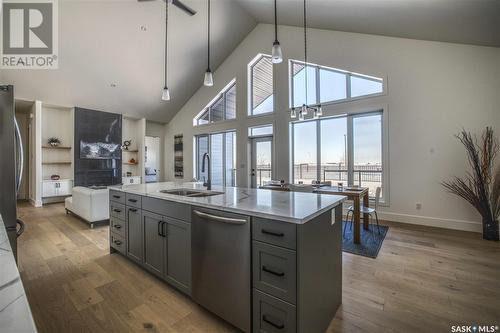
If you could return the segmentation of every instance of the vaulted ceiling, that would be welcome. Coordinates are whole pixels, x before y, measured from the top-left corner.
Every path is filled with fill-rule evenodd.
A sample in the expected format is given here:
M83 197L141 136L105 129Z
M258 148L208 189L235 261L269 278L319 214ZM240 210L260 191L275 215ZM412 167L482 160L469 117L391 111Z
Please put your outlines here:
M199 13L191 18L173 6L170 11L169 24L169 83L172 99L166 102L160 100L163 80L164 1L139 2L134 0L59 0L59 70L1 70L0 82L15 84L16 98L32 100L37 99L50 104L66 106L79 106L126 114L167 123L202 84L206 63L206 0L182 0ZM309 26L317 28L411 38L493 46L500 47L500 0L308 0L308 12ZM212 28L212 70L218 66L259 22L273 23L273 0L212 0L213 23ZM278 0L279 24L299 26L302 22L302 0Z

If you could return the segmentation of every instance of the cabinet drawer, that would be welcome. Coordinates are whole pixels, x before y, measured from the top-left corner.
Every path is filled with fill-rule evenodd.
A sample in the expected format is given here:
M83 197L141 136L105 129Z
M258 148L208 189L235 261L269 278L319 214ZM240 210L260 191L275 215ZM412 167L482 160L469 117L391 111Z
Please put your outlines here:
M186 204L163 200L149 197L143 197L142 204L142 209L158 214L165 216L174 218L188 222L191 222L191 206Z
M141 208L142 206L142 200L141 202L142 197L139 195L131 194L127 193L126 196L126 205L132 207Z
M296 224L270 220L257 217L253 217L253 239L272 244L284 247L291 249L296 249Z
M110 246L112 247L121 253L125 255L126 253L126 245L123 237L113 232L111 232L110 235Z
M121 237L125 237L125 228L126 226L125 221L119 219L114 217L111 217L110 220L111 224L110 222L111 227L110 231L121 236Z
M296 333L296 308L292 305L254 289L253 292L253 333L275 333L279 332L288 333Z
M252 244L253 250L253 287L293 304L296 304L296 255L295 251L263 243L254 240Z
M113 217L125 220L125 205L114 202L110 202L110 217Z
M110 203L111 201L123 204L125 203L125 193L117 191L109 190Z

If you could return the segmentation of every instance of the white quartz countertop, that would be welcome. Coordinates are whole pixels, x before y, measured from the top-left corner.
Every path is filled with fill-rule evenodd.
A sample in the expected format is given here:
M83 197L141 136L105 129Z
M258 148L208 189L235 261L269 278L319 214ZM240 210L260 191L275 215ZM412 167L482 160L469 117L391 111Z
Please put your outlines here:
M206 197L190 197L161 193L160 190L183 189L191 189L206 190L201 183L192 183L163 182L146 184L111 186L109 190L114 190L188 204L230 212L300 224L304 223L342 203L347 198L344 196L296 192L275 191L271 190L233 187L212 186L212 191L224 192L223 194Z
M8 237L1 215L0 216L0 332L21 332L26 333L33 332L37 332L29 305L19 273L9 241Z

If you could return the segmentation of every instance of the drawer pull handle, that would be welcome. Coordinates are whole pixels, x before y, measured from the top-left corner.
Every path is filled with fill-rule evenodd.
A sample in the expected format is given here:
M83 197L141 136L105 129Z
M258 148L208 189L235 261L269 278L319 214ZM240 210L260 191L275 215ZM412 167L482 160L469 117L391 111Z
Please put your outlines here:
M128 199L129 202L136 203L137 201L137 199Z
M121 225L115 225L113 226L117 229L121 229Z
M118 199L120 199L122 197L118 195L113 195L113 198Z
M266 267L267 266L262 266L262 271L275 275L281 277L282 277L286 274L284 272L276 271Z
M283 237L284 235L284 233L280 232L273 231L264 229L261 229L261 232L264 234L266 234L279 237Z
M122 211L119 209L113 209L114 212L119 213Z
M133 212L137 212L137 209L133 208L129 208L129 211Z
M262 318L264 322L265 322L273 326L278 329L282 329L286 327L285 326L283 323L279 322L278 323L273 320L274 318L269 317L271 316L264 315Z
M120 244L121 246L122 242L118 240L115 240L114 243L119 246Z

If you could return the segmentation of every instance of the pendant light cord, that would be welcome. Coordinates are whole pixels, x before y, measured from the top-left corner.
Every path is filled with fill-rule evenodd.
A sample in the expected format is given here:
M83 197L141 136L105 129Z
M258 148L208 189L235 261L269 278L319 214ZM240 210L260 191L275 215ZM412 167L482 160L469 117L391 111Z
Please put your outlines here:
M211 2L212 1L208 0L208 27L207 32L208 30L207 38L208 44L207 53L207 58L208 62L207 66L207 70L210 70L210 16Z
M303 3L303 15L304 35L304 48L305 76L305 98L306 96L305 105L309 104L308 103L308 80L307 59L307 31L306 10L306 0L304 0Z
M166 15L165 20L165 65L164 82L166 88L167 86L167 77L168 57L168 12L168 1L166 1L166 5L165 14Z
M279 41L278 40L277 23L277 0L274 0L274 14L275 30L275 42Z

